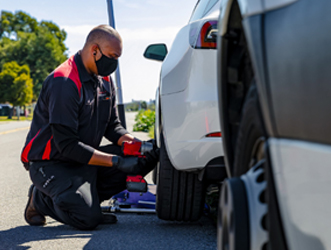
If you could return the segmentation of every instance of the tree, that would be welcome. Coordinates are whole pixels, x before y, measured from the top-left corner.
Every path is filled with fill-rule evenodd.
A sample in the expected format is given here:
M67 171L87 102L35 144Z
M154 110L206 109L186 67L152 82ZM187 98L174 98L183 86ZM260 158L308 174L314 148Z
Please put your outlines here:
M133 103L126 104L125 107L126 111L138 111L139 107L139 103L137 102L131 102Z
M143 101L139 104L141 105L141 109L142 109L146 110L147 108L147 103L144 101Z
M153 102L149 104L148 103L147 109L149 109L153 111L155 111L155 103Z
M31 17L27 14L21 11L19 11L14 14L10 12L4 11L1 12L0 29L0 38L5 37L10 38L14 38L17 34L19 32L27 32L32 33L36 31L38 27L38 23L36 19Z
M32 91L33 86L32 81L30 77L30 71L28 65L19 66L14 60L13 62L9 62L4 64L2 70L0 74L0 102L9 102L15 106L23 106L29 103L31 103L33 94Z
M8 62L15 61L20 65L27 64L31 71L31 76L33 80L33 88L34 100L36 100L40 91L42 83L48 74L56 68L60 64L67 59L66 49L64 42L66 38L66 32L58 27L55 23L48 21L37 22L36 19L21 11L15 12L14 14L10 12L2 11L0 22L0 67Z

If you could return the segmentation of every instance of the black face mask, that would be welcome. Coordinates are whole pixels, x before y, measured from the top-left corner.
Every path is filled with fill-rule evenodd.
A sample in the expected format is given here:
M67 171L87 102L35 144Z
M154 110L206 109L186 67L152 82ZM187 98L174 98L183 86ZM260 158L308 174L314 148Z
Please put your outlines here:
M110 58L104 55L99 46L100 53L101 51L102 56L97 62L95 59L96 66L98 71L98 75L103 76L108 76L115 71L118 65L118 60L113 58Z

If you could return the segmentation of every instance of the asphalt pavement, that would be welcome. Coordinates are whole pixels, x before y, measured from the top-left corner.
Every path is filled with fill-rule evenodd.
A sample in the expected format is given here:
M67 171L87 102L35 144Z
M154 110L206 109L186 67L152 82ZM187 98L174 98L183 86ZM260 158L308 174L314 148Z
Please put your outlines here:
M30 123L23 121L20 122L0 122L0 155L1 159L0 164L0 186L2 190L0 193L0 250L6 250L17 249L21 250L30 249L59 249L63 250L80 249L118 249L122 250L147 249L188 249L216 249L216 228L210 219L204 216L198 222L190 223L161 221L155 214L117 214L119 223L111 225L99 225L96 230L90 231L81 231L55 221L47 216L47 225L43 227L35 227L27 225L23 216L23 212L26 205L28 189L31 183L28 173L23 167L20 161L20 153L26 137ZM128 129L131 133L135 113L126 114ZM143 140L148 139L147 133L132 133L137 137Z

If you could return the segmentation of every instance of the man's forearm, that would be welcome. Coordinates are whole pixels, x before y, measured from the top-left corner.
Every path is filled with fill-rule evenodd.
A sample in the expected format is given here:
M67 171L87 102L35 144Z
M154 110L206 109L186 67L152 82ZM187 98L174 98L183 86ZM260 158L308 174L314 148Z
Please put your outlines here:
M96 165L100 166L113 167L112 160L113 155L108 154L98 150L94 150L93 154L88 164L91 165ZM129 142L133 141L138 140L130 134L126 134L122 136L121 136L117 143L118 143L119 146L121 146L123 142Z
M136 175L140 173L144 167L140 162L138 157L127 157L123 158L119 156L109 154L102 152L98 150L95 150L88 164L93 165L108 167L113 167L123 172L128 174L132 174Z
M93 154L89 162L87 163L90 165L96 165L100 166L111 167L113 166L112 159L113 155L108 154L100 151L98 150L94 150Z

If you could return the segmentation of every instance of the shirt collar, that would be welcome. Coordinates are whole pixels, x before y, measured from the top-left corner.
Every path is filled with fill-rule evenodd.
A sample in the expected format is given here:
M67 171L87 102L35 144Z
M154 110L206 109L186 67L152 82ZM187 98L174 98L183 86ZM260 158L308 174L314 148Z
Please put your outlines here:
M76 63L79 74L81 81L82 82L95 81L93 77L88 73L82 61L81 56L79 53L80 52L77 52L74 57L74 59Z

